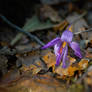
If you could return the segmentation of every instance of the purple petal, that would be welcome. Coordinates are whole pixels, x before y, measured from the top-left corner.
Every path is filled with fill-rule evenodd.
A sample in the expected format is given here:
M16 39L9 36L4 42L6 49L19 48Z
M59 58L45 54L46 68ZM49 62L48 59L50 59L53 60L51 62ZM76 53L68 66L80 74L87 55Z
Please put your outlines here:
M56 56L56 66L59 66L61 59L61 54L57 55L59 56Z
M75 42L71 42L70 45L70 47L74 50L74 54L80 58L82 58L81 52L80 49L79 44Z
M62 43L63 42L58 42L58 43L54 45L54 52L56 56L60 54L59 51L61 47Z
M73 33L71 31L67 30L65 30L62 34L61 39L62 41L71 42L73 37Z
M64 53L64 47L62 50L62 53L59 53L56 57L56 66L59 66L61 60Z
M66 68L66 63L68 50L68 49L67 45L64 49L65 49L64 52L63 59L62 62L63 60L62 64L62 68Z
M40 49L45 49L51 47L57 43L57 42L61 41L60 37L58 37L49 42Z
M62 53L60 53L60 48L61 50L62 41L61 43L57 43L54 47L54 51L56 56L56 66L58 66L59 65L64 52L64 48L62 48Z

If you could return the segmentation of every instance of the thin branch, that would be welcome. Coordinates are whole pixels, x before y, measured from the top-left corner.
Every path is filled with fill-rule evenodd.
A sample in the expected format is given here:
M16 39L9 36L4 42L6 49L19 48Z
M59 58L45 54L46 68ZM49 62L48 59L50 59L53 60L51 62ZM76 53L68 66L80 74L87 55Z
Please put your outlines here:
M77 84L81 83L82 80L87 76L88 72L92 71L92 66L89 66L87 70L82 76L82 77L79 78L76 83L79 83Z
M37 42L42 46L45 44L43 42L39 40L39 38L26 31L25 31L21 28L11 22L4 16L0 15L0 16L3 20L4 21L8 24L13 28L20 32L24 33L25 34L30 37L30 38L35 40Z
M86 12L85 12L82 14L74 20L73 21L71 24L71 25L75 23L80 19L86 15L88 13ZM80 31L73 34L76 35L77 35L81 33L92 31L92 28L89 28L88 30Z
M77 35L81 33L92 31L92 28L88 28L90 29L86 30L74 33L74 35Z

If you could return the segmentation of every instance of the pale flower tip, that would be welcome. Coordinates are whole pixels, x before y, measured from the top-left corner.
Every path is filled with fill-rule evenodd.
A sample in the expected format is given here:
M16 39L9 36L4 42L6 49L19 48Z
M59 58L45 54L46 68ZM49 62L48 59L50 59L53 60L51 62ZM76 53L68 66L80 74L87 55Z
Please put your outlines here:
M56 67L60 66L58 65L60 64L55 64Z
M64 69L68 67L64 66L62 66L63 69L64 67Z
M74 54L81 59L83 58L80 51L79 52L75 52Z
M82 51L79 51L79 55L78 56L80 59L83 58L81 52ZM80 49L80 48L79 47L79 49Z
M81 54L80 53L80 57L78 58L82 59L83 58Z
M47 48L45 47L47 46L45 46L41 47L42 50Z
M42 51L44 48L45 47L41 47Z
M63 63L62 68L66 69L64 68L67 68L66 64L64 64Z

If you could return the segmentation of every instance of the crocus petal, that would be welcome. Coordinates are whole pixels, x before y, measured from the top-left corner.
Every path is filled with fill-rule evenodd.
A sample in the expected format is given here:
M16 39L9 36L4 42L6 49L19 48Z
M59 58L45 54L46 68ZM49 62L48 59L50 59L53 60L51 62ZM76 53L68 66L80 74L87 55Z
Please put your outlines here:
M62 43L63 42L58 42L58 43L54 45L54 52L57 57L60 53L59 52L59 51L61 47Z
M82 56L80 50L79 44L75 42L71 42L70 45L70 47L74 50L74 54L80 58L82 58Z
M61 60L64 53L64 47L62 50L62 53L59 53L56 57L56 66L59 66Z
M57 38L56 38L49 42L40 49L45 49L51 47L57 43L57 42L61 40L58 36Z
M65 49L64 52L63 59L62 62L63 60L62 64L62 68L66 68L66 63L68 50L68 49L67 45L64 49Z
M67 30L63 32L61 38L62 41L71 42L73 37L73 33L71 31Z
M61 55L60 53L57 57L56 55L56 64L54 65L59 66L61 59Z

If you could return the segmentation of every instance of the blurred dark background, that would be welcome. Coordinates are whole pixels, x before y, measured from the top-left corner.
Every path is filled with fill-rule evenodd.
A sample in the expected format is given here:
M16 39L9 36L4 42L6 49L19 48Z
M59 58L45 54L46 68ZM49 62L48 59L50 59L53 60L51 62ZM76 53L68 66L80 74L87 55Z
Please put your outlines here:
M55 5L58 7L62 6L60 7L65 6L63 5L71 2L79 8L85 8L85 4L87 4L89 2L88 6L91 7L91 2L90 4L91 0L0 0L0 14L3 14L5 16L14 23L20 26L23 26L24 23L26 18L29 17L31 17L34 13L36 11L34 11L36 8L35 9L36 5L36 4L40 4L40 5L44 4Z

